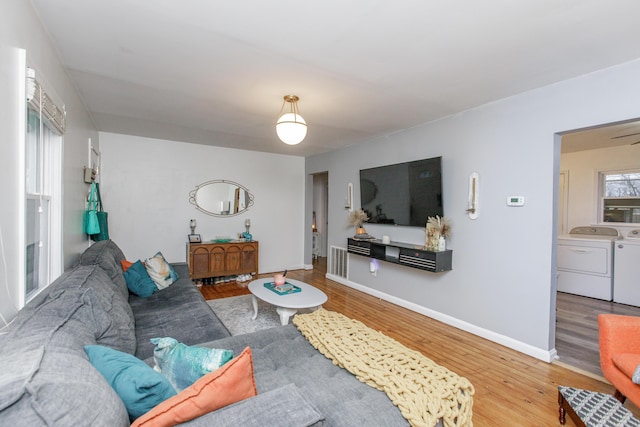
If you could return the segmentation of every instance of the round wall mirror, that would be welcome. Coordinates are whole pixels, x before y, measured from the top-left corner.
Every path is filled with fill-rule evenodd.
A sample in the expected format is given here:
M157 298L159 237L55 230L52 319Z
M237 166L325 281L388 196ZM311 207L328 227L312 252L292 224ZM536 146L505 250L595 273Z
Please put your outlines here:
M212 216L227 217L237 215L242 213L252 206L254 198L247 188L235 182L226 180L213 180L198 185L194 190L189 193L189 202L194 205L200 211Z

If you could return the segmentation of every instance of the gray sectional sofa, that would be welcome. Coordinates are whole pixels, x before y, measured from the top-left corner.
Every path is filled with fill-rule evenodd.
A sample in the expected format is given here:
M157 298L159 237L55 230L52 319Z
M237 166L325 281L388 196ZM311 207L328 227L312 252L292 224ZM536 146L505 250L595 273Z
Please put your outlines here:
M385 394L360 382L345 370L336 366L312 347L293 325L284 326L232 337L189 278L186 264L173 265L180 277L177 282L147 298L130 295L123 276L120 262L125 256L113 241L96 242L82 254L78 265L68 271L22 309L10 326L0 331L0 425L125 426L131 422L120 398L89 361L84 350L85 345L98 344L130 353L152 365L153 346L148 339L155 337L172 337L185 344L230 349L239 354L247 345L252 349L256 384L258 395L184 423L189 426L233 425L254 426L297 426L318 425L341 426L398 426L409 425Z

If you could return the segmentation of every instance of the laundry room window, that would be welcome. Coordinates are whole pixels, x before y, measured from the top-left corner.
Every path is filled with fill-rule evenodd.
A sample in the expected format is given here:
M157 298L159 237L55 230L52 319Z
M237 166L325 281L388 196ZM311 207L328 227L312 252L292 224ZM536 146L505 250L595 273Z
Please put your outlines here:
M629 223L640 223L640 170L632 170L628 171L604 172L600 174L601 180L601 207L600 209L602 222Z

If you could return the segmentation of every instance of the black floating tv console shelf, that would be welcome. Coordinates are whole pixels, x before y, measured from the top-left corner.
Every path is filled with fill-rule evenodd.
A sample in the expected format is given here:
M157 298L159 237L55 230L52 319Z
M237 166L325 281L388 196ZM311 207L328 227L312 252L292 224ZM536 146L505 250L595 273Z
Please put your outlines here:
M409 244L397 242L384 243L380 240L357 240L352 238L348 238L348 245L347 249L349 253L386 261L397 264L432 272L440 272L452 270L452 250L448 250L436 252L429 251L423 246Z

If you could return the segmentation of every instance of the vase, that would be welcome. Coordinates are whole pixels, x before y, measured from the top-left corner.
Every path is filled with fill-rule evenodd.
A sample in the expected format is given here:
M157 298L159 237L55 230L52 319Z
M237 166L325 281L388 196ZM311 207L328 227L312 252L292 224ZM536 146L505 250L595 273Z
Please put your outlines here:
M361 227L357 227L356 230L356 235L361 235L366 234L366 232L365 228Z
M446 240L444 237L440 236L438 240L438 251L445 251L446 249Z

